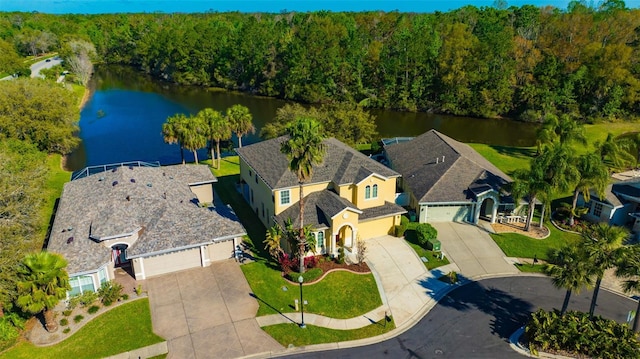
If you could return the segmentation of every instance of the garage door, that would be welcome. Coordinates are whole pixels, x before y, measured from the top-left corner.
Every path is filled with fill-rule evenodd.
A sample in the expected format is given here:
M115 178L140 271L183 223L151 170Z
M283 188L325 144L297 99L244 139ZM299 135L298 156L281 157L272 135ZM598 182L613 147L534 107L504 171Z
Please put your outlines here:
M149 257L145 257L143 262L146 278L168 273L197 267L201 267L200 247L181 251L178 251L162 255Z
M453 205L449 206L427 206L427 222L449 222L458 221L456 222L468 221L472 206L470 205Z
M232 258L234 254L233 240L227 240L229 241L219 242L213 243L208 246L209 257L212 262L227 259Z

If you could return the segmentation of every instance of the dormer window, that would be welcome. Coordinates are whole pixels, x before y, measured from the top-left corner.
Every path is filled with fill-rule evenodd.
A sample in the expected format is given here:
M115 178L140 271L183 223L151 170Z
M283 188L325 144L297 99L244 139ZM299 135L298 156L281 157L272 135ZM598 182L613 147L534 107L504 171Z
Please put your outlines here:
M374 186L367 185L365 188L365 199L370 199L379 197L378 196L378 185L376 184L372 185Z
M280 191L280 203L281 205L285 205L290 204L290 190L282 190L284 191Z

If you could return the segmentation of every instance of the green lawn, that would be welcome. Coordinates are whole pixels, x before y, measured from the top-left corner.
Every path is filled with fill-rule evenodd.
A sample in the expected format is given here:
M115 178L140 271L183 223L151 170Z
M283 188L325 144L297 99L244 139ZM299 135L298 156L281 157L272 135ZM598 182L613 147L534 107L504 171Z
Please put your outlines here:
M17 358L23 358L27 359L36 358L44 359L71 358L77 359L90 358L102 358L164 341L163 339L152 332L151 318L148 299L140 299L117 307L93 319L77 332L59 344L46 347L37 347L30 343L25 341L2 354L2 358L10 359ZM62 336L62 327L59 332Z
M542 264L534 264L536 265L528 264L516 264L516 266L521 272L534 273L544 273L543 271L544 265Z
M405 239L419 257L425 257L429 262L423 262L427 269L430 270L450 263L447 258L441 259L439 252L434 252L423 247L418 241L417 237L415 233L415 228L420 223L414 222L409 222L407 225L407 229L405 232Z
M393 320L386 322L384 320L370 325L363 328L352 330L337 330L307 325L305 329L299 328L298 325L292 323L286 324L281 324L261 328L284 346L287 347L291 344L295 346L299 346L346 341L372 337L383 334L395 328Z
M495 146L483 144L475 144L473 143L469 145L494 165L507 174L511 175L515 169L527 169L529 165L529 161L536 152L535 148L508 147L506 146Z
M71 172L64 171L61 167L61 156L57 154L48 155L47 162L47 168L48 174L45 188L43 190L43 194L45 201L40 210L43 221L41 228L40 237L45 238L50 223L52 223L52 218L55 205L62 192L64 184L70 180Z
M548 222L546 226L550 229L551 233L549 237L545 239L537 239L514 233L490 234L494 240L507 256L511 257L530 258L537 256L538 259L544 260L548 259L547 255L549 250L555 248L559 248L565 245L576 242L580 239L579 235L564 232L560 231Z
M368 312L382 305L382 304L373 274L362 275L343 271L336 271L330 273L318 283L304 286L303 290L304 300L309 301L304 311L334 318L352 318ZM291 284L283 279L280 271L264 261L259 261L241 266L241 268L260 304L257 316L290 312L294 311L294 300L299 298L299 285Z

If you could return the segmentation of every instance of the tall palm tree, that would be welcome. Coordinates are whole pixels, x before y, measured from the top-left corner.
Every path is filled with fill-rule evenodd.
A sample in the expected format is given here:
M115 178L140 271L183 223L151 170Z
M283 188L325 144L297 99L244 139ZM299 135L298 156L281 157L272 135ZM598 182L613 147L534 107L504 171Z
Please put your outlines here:
M617 137L610 133L609 132L605 140L601 142L599 141L595 142L596 151L600 154L602 161L609 160L614 168L623 168L630 163L635 162L636 158L627 151L629 142Z
M583 242L584 257L590 273L596 277L595 285L589 312L590 316L593 316L602 279L606 270L614 267L620 259L624 253L625 249L622 245L628 236L628 232L624 227L614 226L604 223L599 223L590 230L583 233Z
M67 265L67 261L60 255L44 251L39 253L27 255L22 261L18 271L19 282L17 282L18 296L16 303L20 308L26 312L33 314L43 313L45 321L45 326L48 331L53 332L57 330L57 324L54 317L53 309L58 303L62 299L66 298L66 292L71 289L68 274L65 269Z
M565 247L551 251L548 262L544 267L544 273L551 277L554 286L560 289L565 288L566 292L561 311L561 316L566 312L571 296L573 292L578 293L583 287L592 285L592 281L590 277L586 262L579 256L581 255L576 246L565 246Z
M297 177L299 185L299 233L298 240L300 264L300 273L304 273L305 235L304 222L303 184L307 181L312 178L314 165L320 164L323 160L325 152L325 146L323 142L322 127L317 121L309 118L299 118L294 122L290 123L285 127L289 138L282 143L280 152L284 153L289 161L289 170L293 172Z
M569 222L570 226L574 226L574 219L576 212L578 197L581 192L586 203L590 200L590 192L593 188L600 198L604 198L605 189L609 180L609 173L607 168L597 154L589 153L579 157L576 165L578 170L579 177L573 192L573 198Z
M626 279L623 282L623 288L625 292L631 292L640 293L640 246L636 245L629 248L623 256L616 269L616 276ZM633 326L633 330L638 332L640 321L640 301L639 299Z
M214 148L212 144L211 149L211 153L212 163L214 163L217 157L217 163L216 168L220 168L221 155L220 146L220 141L231 138L231 128L228 122L221 113L210 108L206 108L198 112L197 116L205 123L207 130L207 136L210 141L216 143L215 151L218 157L214 156Z
M183 150L184 148L182 134L182 128L187 119L184 114L179 113L172 116L168 117L166 121L162 126L162 132L164 141L169 144L178 143L180 147L182 163L184 164L185 160Z
M527 218L525 224L525 231L529 231L533 217L536 203L539 197L543 197L551 191L551 187L545 180L545 169L540 163L532 161L529 170L520 169L513 172L514 181L512 185L512 192L514 199L526 198L529 202Z
M237 104L230 107L232 108L227 109L226 116L231 124L233 132L235 132L238 138L239 149L242 147L242 137L249 133L255 133L255 128L252 122L253 117L250 111L247 107L242 105Z
M207 125L199 116L189 116L181 127L179 133L179 137L181 138L183 146L187 149L193 152L196 164L198 164L197 150L207 146Z
M542 153L543 147L555 143L568 144L572 142L577 142L586 145L587 141L586 138L584 128L577 120L572 118L568 115L563 115L559 117L553 115L549 115L542 127L539 128L536 134L538 151L538 154Z

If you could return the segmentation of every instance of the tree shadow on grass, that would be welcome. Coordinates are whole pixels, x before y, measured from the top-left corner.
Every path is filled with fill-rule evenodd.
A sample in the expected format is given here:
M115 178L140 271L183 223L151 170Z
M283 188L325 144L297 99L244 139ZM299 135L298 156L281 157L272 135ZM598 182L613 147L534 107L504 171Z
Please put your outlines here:
M536 148L517 147L505 146L491 145L490 147L500 154L511 157L518 158L533 158L536 154Z
M259 297L254 293L250 293L249 295L259 301L263 303L267 306L286 319L291 322L295 324L300 324L288 317L283 313L279 310Z
M530 302L523 300L501 290L494 288L485 286L478 282L473 281L457 289L450 293L438 303L443 306L453 308L460 311L464 311L475 309L493 317L491 320L491 327L492 333L507 341L516 329L527 322L534 307Z

